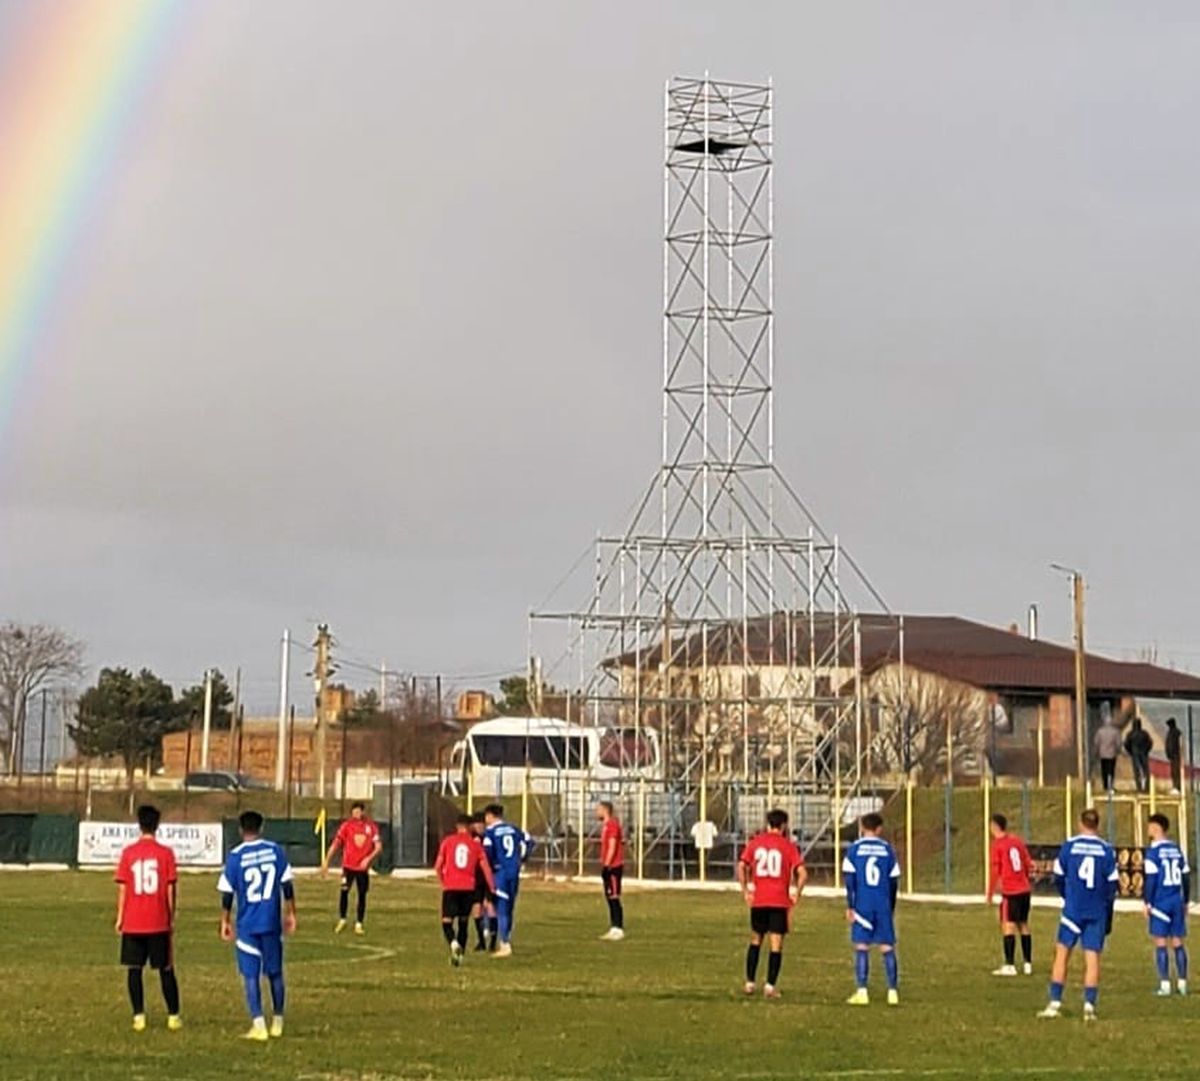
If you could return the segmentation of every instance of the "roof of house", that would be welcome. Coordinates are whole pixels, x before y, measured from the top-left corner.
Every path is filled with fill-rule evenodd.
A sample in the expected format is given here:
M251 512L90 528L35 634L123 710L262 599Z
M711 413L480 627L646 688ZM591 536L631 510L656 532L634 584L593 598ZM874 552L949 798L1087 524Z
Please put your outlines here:
M900 622L903 618L905 663L916 668L990 690L1070 692L1074 689L1074 650L1051 642L1027 638L1019 633L952 616L863 614L859 618L863 670L868 674L900 660ZM779 613L710 626L706 635L693 631L676 641L671 664L683 667L698 667L706 655L710 665L805 664L810 654L810 620L807 613ZM1085 678L1091 695L1105 693L1200 699L1200 678L1146 663L1117 661L1087 653ZM852 640L847 632L848 616L837 621L827 612L812 616L812 647L818 656L830 656L839 648L842 665L852 665ZM659 667L661 646L640 655L642 667ZM627 665L637 662L629 652L615 662Z

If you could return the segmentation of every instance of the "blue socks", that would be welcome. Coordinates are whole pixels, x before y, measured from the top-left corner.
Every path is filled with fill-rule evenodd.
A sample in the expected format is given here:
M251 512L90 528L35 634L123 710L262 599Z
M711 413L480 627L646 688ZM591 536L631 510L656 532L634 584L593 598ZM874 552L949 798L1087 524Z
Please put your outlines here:
M252 1019L263 1018L263 1008L260 984L258 977L244 977L245 992L248 1009Z
M1169 980L1169 969L1168 950L1164 945L1163 947L1156 947L1155 956L1157 970L1160 981L1165 982Z
M249 1012L252 1019L262 1018L264 1014L263 1003L260 980L256 978L244 977L245 995ZM285 987L283 975L279 974L269 977L269 980L274 1016L282 1016L284 1011L285 997Z
M1084 987L1084 998L1085 1004L1096 1007L1098 999L1098 987Z
M497 904L498 940L507 943L511 940L512 924L512 902L502 899L498 899Z
M1188 977L1188 953L1186 947L1180 946L1174 949L1176 973L1177 979L1182 981L1186 981Z
M1051 982L1050 987L1050 1001L1061 1004L1064 988L1064 984L1059 982Z
M284 1012L285 996L285 987L283 975L282 973L270 977L270 985L273 1008L273 1012L275 1016L282 1016Z
M865 950L855 950L855 974L858 987L864 989L868 986L869 964L869 951Z
M898 959L894 950L883 953L883 958L888 988L893 990L898 989Z

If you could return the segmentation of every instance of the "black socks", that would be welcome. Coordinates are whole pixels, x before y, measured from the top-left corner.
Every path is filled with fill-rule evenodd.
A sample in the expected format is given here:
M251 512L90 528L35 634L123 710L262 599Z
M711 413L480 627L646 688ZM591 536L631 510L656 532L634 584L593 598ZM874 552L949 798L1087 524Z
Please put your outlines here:
M143 975L142 969L129 967L127 971L127 984L130 1001L135 1015L145 1014Z

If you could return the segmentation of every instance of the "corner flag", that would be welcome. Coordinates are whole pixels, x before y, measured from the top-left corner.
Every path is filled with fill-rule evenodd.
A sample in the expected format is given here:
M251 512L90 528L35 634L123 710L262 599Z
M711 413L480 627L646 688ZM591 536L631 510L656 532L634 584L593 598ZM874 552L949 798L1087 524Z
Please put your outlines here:
M326 852L326 822L327 820L325 807L322 806L314 824L314 833L320 837L321 851L321 859L323 864Z

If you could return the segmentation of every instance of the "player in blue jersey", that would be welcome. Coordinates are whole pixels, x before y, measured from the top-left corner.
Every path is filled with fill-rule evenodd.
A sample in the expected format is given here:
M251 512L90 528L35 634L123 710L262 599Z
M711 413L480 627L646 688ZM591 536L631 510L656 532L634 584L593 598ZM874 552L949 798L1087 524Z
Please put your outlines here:
M495 936L496 945L493 956L507 957L512 955L511 939L522 864L532 850L533 840L527 832L503 820L503 807L498 804L491 804L484 810L485 830L482 843L494 874L496 919Z
M1037 1016L1048 1019L1059 1018L1064 985L1071 955L1076 945L1082 944L1085 962L1084 987L1084 1021L1095 1021L1099 986L1100 958L1105 939L1111 928L1113 906L1119 883L1116 855L1112 846L1098 835L1099 813L1089 807L1080 816L1081 832L1064 843L1053 867L1054 879L1063 901L1047 1006Z
M1185 941L1187 933L1186 919L1190 889L1190 870L1186 857L1177 843L1169 837L1170 821L1164 814L1150 815L1148 829L1152 843L1144 858L1144 893L1145 911L1149 921L1149 932L1155 943L1159 987L1156 994L1168 998L1172 993L1168 949L1168 943L1174 950L1177 989L1180 995L1187 995L1188 957Z
M847 1002L851 1005L864 1006L869 1004L868 984L870 948L876 945L882 952L888 988L887 1001L890 1006L898 1006L898 959L895 952L896 938L894 915L900 872L895 852L890 843L882 838L883 818L875 813L868 813L860 819L860 837L848 849L842 865L847 897L847 913L855 959L856 991Z
M222 902L220 934L223 941L234 942L238 967L243 979L252 1026L244 1038L260 1041L282 1036L285 996L282 935L295 932L296 916L292 869L282 848L278 844L261 838L264 817L256 811L245 811L239 818L243 842L230 851L218 884ZM269 980L274 1016L269 1032L265 1022L260 982L263 975ZM236 935L230 915L236 902Z

